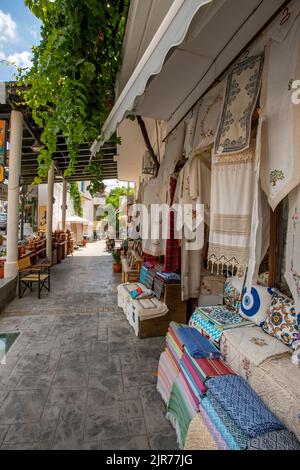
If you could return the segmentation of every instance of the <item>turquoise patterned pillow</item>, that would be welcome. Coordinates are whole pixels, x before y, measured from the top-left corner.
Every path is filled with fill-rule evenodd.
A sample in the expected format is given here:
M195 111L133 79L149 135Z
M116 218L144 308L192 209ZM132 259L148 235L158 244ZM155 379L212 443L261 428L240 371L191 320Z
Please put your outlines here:
M263 327L264 331L280 340L285 344L291 347L297 339L299 334L299 326L297 320L297 316L294 301L278 291L274 289L271 305L267 319Z
M241 303L242 295L243 280L235 277L226 280L224 286L224 303L228 308L232 308L235 312L239 312Z

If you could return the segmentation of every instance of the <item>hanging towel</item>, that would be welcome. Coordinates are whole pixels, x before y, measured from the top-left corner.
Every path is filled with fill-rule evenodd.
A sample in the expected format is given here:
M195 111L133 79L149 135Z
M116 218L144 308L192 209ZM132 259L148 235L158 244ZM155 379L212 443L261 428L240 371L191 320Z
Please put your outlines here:
M261 85L261 81L264 61L263 55L260 55L247 58L236 65L228 76L223 108L218 129L215 142L214 153L220 155L224 155L242 152L248 148L250 143L252 117L257 101Z
M286 261L286 272L285 276L294 299L296 312L298 316L298 324L300 328L300 184L289 196L289 209L288 232L287 240ZM298 157L300 160L300 155Z
M292 81L300 79L300 17L299 12L295 19L291 14L290 21L286 22L284 28L290 27L289 30L283 29L286 35L280 35L270 40L266 48L266 57L261 97L261 107L266 119L263 129L262 140L262 187L268 197L270 206L274 211L277 206L300 182L300 105L293 102L293 96L295 92Z
M249 262L251 224L253 200L253 189L255 182L254 174L255 156L255 142L252 142L250 148L238 154L219 156L213 156L212 175L211 202L211 224L208 259L212 267L212 271L217 267L217 274L222 273L225 268L233 270L243 273Z

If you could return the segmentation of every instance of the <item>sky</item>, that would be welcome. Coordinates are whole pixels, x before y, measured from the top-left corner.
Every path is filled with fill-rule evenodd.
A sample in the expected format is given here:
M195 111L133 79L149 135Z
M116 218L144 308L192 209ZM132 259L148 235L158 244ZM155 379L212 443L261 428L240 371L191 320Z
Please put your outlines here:
M18 66L25 67L30 67L32 54L31 51L32 46L38 44L40 39L40 22L30 11L25 5L23 0L0 0L0 81L9 81L14 79L15 67L4 64L1 61L15 62Z

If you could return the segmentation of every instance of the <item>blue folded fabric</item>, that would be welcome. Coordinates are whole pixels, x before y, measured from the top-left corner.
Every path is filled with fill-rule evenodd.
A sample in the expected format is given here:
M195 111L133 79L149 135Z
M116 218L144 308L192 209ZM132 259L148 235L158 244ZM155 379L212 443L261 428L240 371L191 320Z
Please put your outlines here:
M283 430L281 431L271 432L259 437L249 440L247 450L264 450L268 451L273 450L282 450L286 451L293 450L300 450L300 444L295 435L287 430Z
M196 359L209 358L220 358L221 354L219 350L206 338L195 328L178 327L178 333L184 346L191 356Z
M241 450L241 449L235 440L230 431L225 425L213 406L209 399L206 396L202 401L201 403L211 420L225 441L227 445L230 450Z
M208 389L217 401L218 401L233 420L250 438L254 438L272 431L280 430L284 428L282 424L271 412L246 381L241 376L219 376L210 379L205 383Z

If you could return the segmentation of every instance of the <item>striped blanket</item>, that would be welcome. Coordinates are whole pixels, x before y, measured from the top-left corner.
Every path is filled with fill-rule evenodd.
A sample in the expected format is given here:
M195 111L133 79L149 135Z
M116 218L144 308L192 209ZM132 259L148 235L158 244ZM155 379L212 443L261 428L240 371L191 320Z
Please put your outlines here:
M168 405L167 417L170 421L176 430L179 447L183 450L185 442L190 423L197 413L197 410L193 401L190 394L188 387L181 373L180 372L174 383Z
M169 350L168 349L161 354L158 369L158 374L157 389L161 395L165 403L168 404L174 382L179 374L179 369Z

